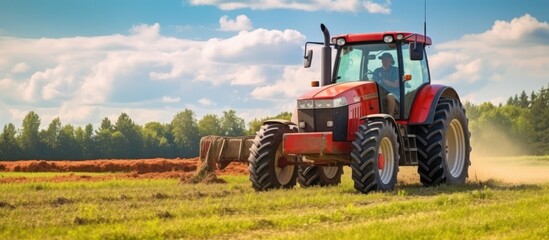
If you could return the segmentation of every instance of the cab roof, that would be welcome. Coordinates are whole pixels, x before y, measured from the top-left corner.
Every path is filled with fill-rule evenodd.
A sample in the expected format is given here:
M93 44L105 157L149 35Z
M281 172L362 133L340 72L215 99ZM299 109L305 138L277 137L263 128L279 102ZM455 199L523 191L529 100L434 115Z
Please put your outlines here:
M414 33L408 32L404 32L391 31L387 32L368 33L354 34L349 34L339 35L332 38L332 42L335 42L335 39L344 37L347 43L362 42L383 41L384 36L390 35L393 36L393 39L396 39L398 34L402 34L406 42L415 42L424 43L427 45L431 45L432 41L430 37L425 38L423 34Z

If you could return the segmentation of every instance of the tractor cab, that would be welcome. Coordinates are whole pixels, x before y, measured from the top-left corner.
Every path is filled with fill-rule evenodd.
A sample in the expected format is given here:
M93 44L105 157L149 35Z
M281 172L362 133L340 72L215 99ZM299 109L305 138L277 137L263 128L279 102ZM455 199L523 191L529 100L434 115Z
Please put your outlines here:
M377 33L369 34L347 35L333 38L337 51L336 61L332 83L337 83L353 81L373 81L377 83L381 102L381 112L390 114L399 119L408 119L413 101L418 89L424 85L430 83L429 72L426 57L423 50L423 41L419 42L416 38L423 40L423 35L408 33L394 32L390 33ZM389 109L390 101L396 100L394 109ZM414 51L418 51L420 55L414 55ZM430 38L427 43L430 44Z
M425 85L430 83L430 79L427 58L424 51L424 46L431 44L431 39L420 34L405 32L382 32L384 33L351 34L336 36L331 39L331 45L336 51L335 63L330 81L325 81L324 85L361 81L368 81L377 83L380 103L380 113L390 114L397 120L407 120L410 116L412 103L419 89Z

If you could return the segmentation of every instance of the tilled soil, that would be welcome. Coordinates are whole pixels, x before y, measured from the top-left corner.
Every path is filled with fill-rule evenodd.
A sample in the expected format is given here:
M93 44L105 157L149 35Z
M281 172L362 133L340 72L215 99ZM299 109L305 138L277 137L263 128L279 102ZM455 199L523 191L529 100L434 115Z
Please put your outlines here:
M0 178L0 183L41 182L91 181L99 181L117 179L152 179L161 178L186 179L193 175L200 164L198 157L190 159L150 159L128 160L98 160L76 161L51 161L37 160L6 162L0 162L0 172L91 172L95 173L102 172L112 172L112 174L102 175L92 175L78 174L60 175L48 177L8 177ZM231 164L224 169L215 171L215 175L243 175L248 173L246 163L231 163ZM211 182L222 182L218 179L211 179L210 177Z
M184 171L189 172L195 171L199 162L197 157L192 159L150 159L128 160L98 160L76 161L56 161L34 160L24 161L4 162L0 162L0 169L5 169L1 171L24 172L136 172L140 174L154 172Z

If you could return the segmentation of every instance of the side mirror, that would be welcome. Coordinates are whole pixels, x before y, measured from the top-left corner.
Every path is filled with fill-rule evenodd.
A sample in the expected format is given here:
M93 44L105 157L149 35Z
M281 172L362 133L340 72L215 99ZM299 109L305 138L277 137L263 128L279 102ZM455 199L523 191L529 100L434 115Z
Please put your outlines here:
M313 55L313 50L308 50L306 55L304 57L304 68L309 68L311 66Z
M409 51L410 49L409 56L410 54L410 59L414 61L417 60L423 60L424 52L424 43L413 42L409 44Z

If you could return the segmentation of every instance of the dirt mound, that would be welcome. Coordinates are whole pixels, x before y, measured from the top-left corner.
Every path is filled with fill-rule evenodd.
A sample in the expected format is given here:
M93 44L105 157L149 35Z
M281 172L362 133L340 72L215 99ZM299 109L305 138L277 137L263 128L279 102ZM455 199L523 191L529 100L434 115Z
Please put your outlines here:
M95 176L91 175L73 174L62 174L54 176L44 177L6 177L0 178L0 183L42 182L92 181L100 181L118 179L182 179L181 182L196 183L224 183L225 181L216 176L231 175L243 175L247 174L247 164L243 163L232 163L223 170L216 170L215 173L210 172L206 174L200 179L189 180L196 176L197 169L200 164L198 158L191 159L151 159L129 160L99 160L77 161L48 161L40 160L5 162L0 162L0 171L23 172L112 172L113 174Z
M158 172L165 172L178 171L191 172L197 169L198 162L197 157L193 159L157 159L123 160L100 160L78 161L52 161L36 160L26 161L4 162L0 162L0 171L29 172L137 172L138 174Z
M180 171L187 172L194 172L200 164L198 158L184 159L159 159L119 160L98 160L76 161L53 161L35 160L7 162L0 162L0 171L15 172L135 172L139 174L149 173L168 172ZM225 174L232 174L236 175L247 174L247 165L244 163L236 163L232 163L223 170L217 170L216 173Z

